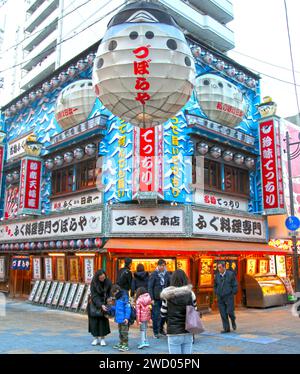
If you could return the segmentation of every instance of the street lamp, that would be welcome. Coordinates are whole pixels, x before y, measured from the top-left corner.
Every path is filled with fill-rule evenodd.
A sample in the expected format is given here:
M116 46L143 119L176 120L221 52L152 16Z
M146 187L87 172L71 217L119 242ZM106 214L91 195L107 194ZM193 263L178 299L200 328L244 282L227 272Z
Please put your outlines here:
M291 165L291 161L299 157L300 153L300 141L291 143L290 142L289 132L287 130L286 135L286 149L288 165L288 174L289 188L290 210L291 216L295 215L294 201L293 192L292 169ZM298 258L297 239L297 235L292 235L292 239L293 257L294 258L293 265L293 273L295 285L295 292L300 291L299 282L299 273ZM290 147L297 145L296 151L291 152ZM300 131L298 135L299 141L300 139Z

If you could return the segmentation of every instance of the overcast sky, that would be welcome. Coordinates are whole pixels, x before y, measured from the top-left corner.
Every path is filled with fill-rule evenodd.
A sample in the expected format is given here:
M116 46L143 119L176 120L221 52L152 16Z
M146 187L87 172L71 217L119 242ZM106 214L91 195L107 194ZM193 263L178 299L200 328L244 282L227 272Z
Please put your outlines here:
M227 26L235 32L235 41L236 47L228 55L243 65L256 70L260 72L286 81L293 82L292 72L269 65L272 64L281 66L291 70L291 63L284 7L284 0L231 0L234 7L234 21ZM296 103L294 86L271 79L261 74L262 96L270 95L278 105L278 110L277 114L284 117L294 115L298 112ZM299 72L296 76L297 84L300 85L300 0L286 0L287 4L292 45L294 58L295 70ZM241 55L237 53L242 53L263 61L268 63L261 63L257 61ZM300 100L300 87L298 88L298 96Z

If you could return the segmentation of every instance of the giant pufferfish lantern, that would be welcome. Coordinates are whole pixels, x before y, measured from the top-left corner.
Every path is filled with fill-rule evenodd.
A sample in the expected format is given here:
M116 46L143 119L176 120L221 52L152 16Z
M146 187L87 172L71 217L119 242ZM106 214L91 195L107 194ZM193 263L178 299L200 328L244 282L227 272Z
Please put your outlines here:
M93 70L93 81L97 95L106 108L120 118L140 127L150 127L164 122L175 115L188 101L193 91L195 75L195 66L191 52L183 33L174 20L161 6L144 1L140 1L126 6L110 20L106 33L98 49Z

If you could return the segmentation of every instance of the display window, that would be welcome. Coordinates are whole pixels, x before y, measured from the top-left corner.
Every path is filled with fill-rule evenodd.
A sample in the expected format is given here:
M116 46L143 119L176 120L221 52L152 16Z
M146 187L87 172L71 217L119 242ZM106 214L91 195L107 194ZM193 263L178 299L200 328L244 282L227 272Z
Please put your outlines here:
M200 261L200 270L199 285L200 287L207 286L213 286L214 277L213 276L213 258L201 258Z

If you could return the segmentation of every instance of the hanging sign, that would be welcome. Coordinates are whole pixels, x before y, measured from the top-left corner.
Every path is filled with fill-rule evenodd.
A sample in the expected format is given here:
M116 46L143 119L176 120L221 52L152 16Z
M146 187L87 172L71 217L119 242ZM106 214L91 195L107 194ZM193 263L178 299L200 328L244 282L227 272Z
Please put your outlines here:
M33 260L33 279L38 280L42 279L41 278L41 258L39 257L34 257Z
M263 200L263 209L265 214L270 215L276 215L285 213L284 204L283 182L282 175L282 167L279 137L279 122L274 119L268 119L270 120L260 122L259 127L260 148L261 156L261 168Z
M50 257L46 257L48 258L44 258L45 272L45 279L47 280L51 280L53 279L52 268L52 258Z
M19 191L19 187L18 185L16 186L12 186L6 189L5 193L5 197L4 218L7 219L15 218L18 212L18 203Z
M90 284L92 280L94 273L94 259L93 257L89 258L90 257L85 257L84 260L84 269L85 283Z
M32 214L37 215L41 214L41 196L40 198L41 190L41 180L42 162L40 159L26 156L28 157L23 158L21 164L20 182L19 191L19 205L18 214Z
M33 287L28 299L28 301L34 302L33 301L33 300L38 289L40 282L41 281L37 280L34 285L34 287Z
M5 257L0 257L0 280L4 280L5 278L6 273L5 266Z
M30 261L29 257L13 257L12 261L12 265L11 269L14 270L26 270L26 271L30 270Z

